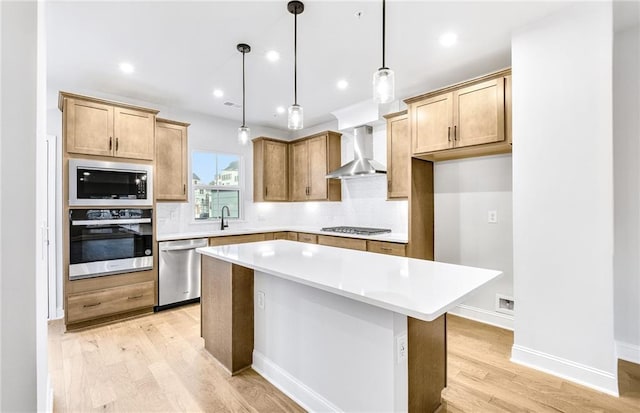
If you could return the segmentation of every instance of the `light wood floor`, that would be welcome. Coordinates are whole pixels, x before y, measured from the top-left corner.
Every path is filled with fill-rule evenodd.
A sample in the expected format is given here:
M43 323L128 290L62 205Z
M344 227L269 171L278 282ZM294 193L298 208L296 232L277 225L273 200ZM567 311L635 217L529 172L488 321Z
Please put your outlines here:
M54 390L54 412L90 412L94 411L139 412L296 412L304 411L251 369L231 378L204 349L199 333L200 308L196 304L81 332L63 333L64 327L60 321L49 323L49 361ZM640 412L640 366L627 363L620 363L620 398L611 397L563 380L509 362L513 336L511 332L452 316L448 316L448 386L443 393L447 412Z

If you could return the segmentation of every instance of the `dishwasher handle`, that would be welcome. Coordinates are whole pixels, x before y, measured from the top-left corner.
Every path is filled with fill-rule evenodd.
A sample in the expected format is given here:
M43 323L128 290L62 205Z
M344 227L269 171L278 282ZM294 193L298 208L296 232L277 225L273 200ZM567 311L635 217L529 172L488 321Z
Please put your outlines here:
M160 246L160 251L178 251L193 250L197 248L204 247L208 246L208 241L206 240L202 240L201 242L195 243L190 243L181 245L169 246Z

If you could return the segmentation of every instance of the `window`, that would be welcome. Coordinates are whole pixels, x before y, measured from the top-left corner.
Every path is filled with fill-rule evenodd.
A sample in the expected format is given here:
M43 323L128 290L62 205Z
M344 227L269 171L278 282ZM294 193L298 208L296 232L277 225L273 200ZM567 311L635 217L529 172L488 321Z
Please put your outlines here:
M240 163L240 156L210 152L194 151L192 155L192 186L194 193L194 219L199 220L220 219L221 211L224 206L229 207L229 218L239 218L241 214Z

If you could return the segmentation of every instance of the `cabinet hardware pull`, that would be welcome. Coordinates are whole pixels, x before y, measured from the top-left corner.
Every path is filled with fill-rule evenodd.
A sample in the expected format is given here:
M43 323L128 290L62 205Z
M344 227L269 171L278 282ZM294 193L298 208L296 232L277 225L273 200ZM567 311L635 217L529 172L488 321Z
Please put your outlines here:
M186 184L183 184L183 195L186 195Z
M113 137L110 136L109 139L109 151L111 151L113 146Z
M98 303L91 304L87 304L83 305L83 309L84 308L94 307L97 306L101 304L101 302L96 302Z
M454 141L457 141L457 125L454 125Z
M268 186L265 186L265 197L269 196L268 195Z
M392 249L388 247L381 247L381 250L386 251L392 251Z
M451 128L449 125L448 130L448 141L451 142Z
M116 137L115 142L115 150L117 153L119 146L119 138Z
M128 297L129 300L138 299L143 297L143 294L139 294L141 295L131 296Z

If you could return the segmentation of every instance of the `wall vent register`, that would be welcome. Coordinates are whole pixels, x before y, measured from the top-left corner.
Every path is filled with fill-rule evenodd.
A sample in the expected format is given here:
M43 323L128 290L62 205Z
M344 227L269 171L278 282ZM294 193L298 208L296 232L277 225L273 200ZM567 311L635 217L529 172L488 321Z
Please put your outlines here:
M326 227L321 229L322 231L329 232L343 233L347 234L364 235L373 235L386 233L390 233L391 231L390 229L374 228L362 227L340 226L335 227Z

